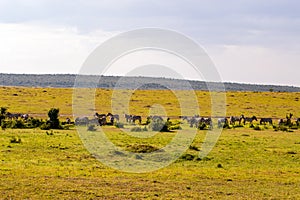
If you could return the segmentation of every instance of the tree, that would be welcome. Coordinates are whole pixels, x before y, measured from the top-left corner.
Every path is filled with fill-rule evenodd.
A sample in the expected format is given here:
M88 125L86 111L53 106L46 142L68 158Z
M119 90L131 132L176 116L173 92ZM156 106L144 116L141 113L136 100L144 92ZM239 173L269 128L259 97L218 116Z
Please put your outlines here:
M57 108L51 108L48 112L48 117L50 118L49 123L50 121L50 128L53 129L58 129L62 128L60 126L59 118L58 120L59 114L59 109Z

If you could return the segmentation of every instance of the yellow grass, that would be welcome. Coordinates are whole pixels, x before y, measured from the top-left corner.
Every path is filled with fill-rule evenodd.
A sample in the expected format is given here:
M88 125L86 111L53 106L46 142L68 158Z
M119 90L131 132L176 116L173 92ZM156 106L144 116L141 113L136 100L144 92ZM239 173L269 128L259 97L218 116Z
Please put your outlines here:
M80 95L75 96L82 96L83 100L87 99L95 103L95 109L90 112L108 113L114 111L114 113L121 115L125 113L117 113L124 110L118 108L124 104L129 107L129 112L137 115L148 116L151 112L151 107L163 108L168 116L178 116L182 114L180 108L180 100L175 96L174 92L166 90L137 90L132 93L127 91L101 89L97 89L94 96L90 97L86 97L84 92L92 89L83 89ZM53 107L60 108L60 113L63 117L72 116L72 105L73 89L69 88L44 88L0 87L0 106L9 108L10 112L30 113L31 115L45 118L48 110ZM242 114L249 116L283 118L285 117L286 113L292 113L296 116L300 117L300 104L299 99L300 93L272 92L226 92L226 102L227 116L235 115L238 116ZM199 114L196 108L200 108L200 115L207 116L211 115L211 103L210 92L206 91L195 91L199 105L193 103L189 104L188 113L190 115ZM189 99L193 95L193 91L176 91L177 95L181 96L185 96ZM129 95L129 100L125 99ZM112 111L112 104L114 109Z

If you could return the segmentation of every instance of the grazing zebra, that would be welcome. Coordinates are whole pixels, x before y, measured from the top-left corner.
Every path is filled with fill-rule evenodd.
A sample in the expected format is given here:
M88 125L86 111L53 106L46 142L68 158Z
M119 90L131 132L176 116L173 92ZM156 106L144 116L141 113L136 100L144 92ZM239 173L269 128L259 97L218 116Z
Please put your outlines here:
M281 119L278 121L278 125L281 125L292 126L293 122L292 124L292 120L293 114L291 113L286 115L286 119L287 120Z
M225 116L225 118L219 118L218 121L218 128L224 127L224 126L228 125L228 120Z
M109 114L105 115L112 118L112 116L114 120L115 118L118 122L119 120L119 115L117 114L107 113Z
M26 121L29 119L29 115L27 114L22 114L20 117Z
M239 122L239 126L240 125L243 118L243 114L241 117L237 117L233 116L230 117L230 124L233 125L238 121Z
M95 113L95 118L98 120L98 124L101 126L106 125L107 121L106 120L106 116L107 118L106 114L101 114Z
M213 127L212 118L203 118L203 116L200 120L200 123L202 123L209 127L209 129L212 129Z
M258 121L256 116L248 117L244 117L242 114L243 118L244 126L248 121L251 125L254 120L257 121Z
M202 129L203 128L208 126L210 130L211 129L213 128L212 119L210 118L206 118L195 116L191 118L189 122L190 123L190 127L194 127L199 128L200 124L201 126L203 125Z
M190 123L190 127L195 127L193 126L198 127L201 119L200 117L193 117L191 118L186 120Z
M135 121L138 121L140 125L142 121L142 117L137 115L131 115L125 114L125 116L126 122L130 123L132 123L130 122L135 123Z
M124 114L124 118L125 117L127 123L130 123L132 119L132 115Z
M138 121L140 125L142 121L142 117L141 116L133 115L132 118L132 122L135 123L135 121Z
M89 121L88 117L77 117L75 120L75 125L86 125L90 122Z
M188 124L189 122L190 124L190 121L194 118L192 117L185 116L181 117L182 121L186 120Z
M273 124L272 118L261 118L260 121L261 126L263 124L270 123L268 124Z
M7 112L6 117L10 119L17 119L22 116L21 115L20 113L13 113Z

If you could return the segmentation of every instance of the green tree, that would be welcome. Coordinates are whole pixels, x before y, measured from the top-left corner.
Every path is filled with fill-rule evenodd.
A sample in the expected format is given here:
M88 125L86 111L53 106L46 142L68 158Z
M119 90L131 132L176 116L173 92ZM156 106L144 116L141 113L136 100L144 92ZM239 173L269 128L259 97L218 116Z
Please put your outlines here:
M60 123L58 118L59 116L59 109L57 108L51 108L48 112L48 117L50 118L49 123L50 121L50 128L53 129L59 129L61 128Z

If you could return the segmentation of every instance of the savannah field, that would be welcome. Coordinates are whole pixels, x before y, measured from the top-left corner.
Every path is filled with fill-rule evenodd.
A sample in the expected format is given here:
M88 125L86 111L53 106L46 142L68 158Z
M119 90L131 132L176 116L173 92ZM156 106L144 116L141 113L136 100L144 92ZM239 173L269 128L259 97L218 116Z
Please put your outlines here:
M224 130L212 151L204 159L189 159L183 156L175 162L166 167L156 171L147 173L126 173L109 168L100 162L87 151L79 137L76 130L73 126L68 130L10 129L0 130L0 199L159 199L300 199L300 130L295 129L289 132L276 131L270 126L263 126L263 130L257 131L247 126ZM60 108L61 122L67 117L72 117L72 89L51 88L0 87L0 107L7 107L10 112L28 113L32 116L40 118L47 118L47 112L51 107ZM285 118L287 113L293 113L295 118L300 116L300 110L299 93L273 92L226 92L226 104L227 116L236 115L279 118ZM161 104L170 116L180 116L179 103L172 92L164 90L137 90L130 98L130 112L145 116L149 115L149 108L154 104ZM102 126L110 141L124 149L132 151L139 150L135 147L147 146L160 148L167 144L176 134L176 132L158 133L152 137L144 139L129 136L114 126ZM96 111L106 113L111 111L112 90L98 89L95 94L96 100ZM197 158L207 131L198 130L191 147L183 154ZM207 116L211 115L210 106L210 93L206 91L196 91L200 108L201 115ZM183 128L189 128L187 124L182 124Z

